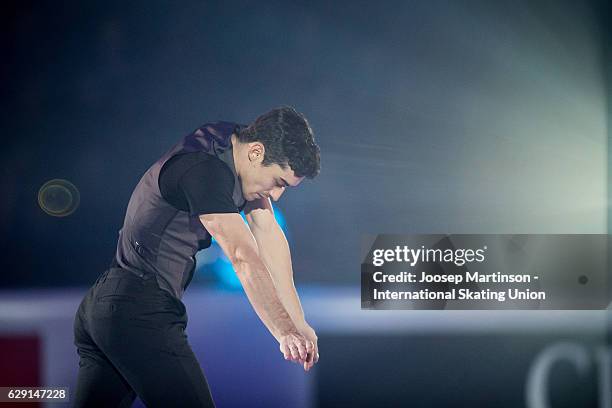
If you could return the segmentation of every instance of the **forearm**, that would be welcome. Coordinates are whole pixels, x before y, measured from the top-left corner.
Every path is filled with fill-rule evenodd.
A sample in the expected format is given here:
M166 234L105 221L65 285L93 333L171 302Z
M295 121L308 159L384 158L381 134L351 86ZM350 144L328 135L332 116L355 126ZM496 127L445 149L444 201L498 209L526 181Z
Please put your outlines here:
M278 295L270 275L264 263L255 255L243 260L234 261L234 268L245 292L253 308L261 320L271 333L278 341L281 335L296 331L297 328Z
M294 323L299 327L306 324L303 310L294 283L290 251L288 243L282 230L277 224L263 231L256 231L255 235L259 250L260 256L270 272L278 295Z
M200 214L200 219L204 227L217 241L230 260L238 277L253 308L264 324L277 341L290 342L299 340L299 331L278 296L273 281L265 264L259 255L256 240L238 213L234 213Z

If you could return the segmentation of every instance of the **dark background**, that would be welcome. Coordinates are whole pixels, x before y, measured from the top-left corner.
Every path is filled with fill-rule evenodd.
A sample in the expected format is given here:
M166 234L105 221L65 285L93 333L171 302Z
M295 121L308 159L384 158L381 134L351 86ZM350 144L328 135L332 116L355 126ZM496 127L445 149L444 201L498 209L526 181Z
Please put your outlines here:
M261 2L53 2L9 1L2 4L1 44L2 134L0 192L1 287L88 285L109 265L130 193L144 171L181 136L207 121L224 120L248 122L273 107L289 103L308 117L322 151L322 175L287 193L279 203L290 230L296 281L326 284L358 284L359 239L365 233L607 233L607 139L610 57L605 48L610 42L609 19L604 2L543 1ZM67 218L50 217L38 207L37 194L42 184L55 177L72 181L81 193L80 208Z
M404 312L359 310L360 247L362 234L400 233L561 234L608 233L612 227L608 181L612 168L610 144L612 33L609 1L471 1L233 2L51 2L7 1L1 3L0 70L2 148L0 152L0 289L0 337L20 350L3 346L0 351L30 358L0 358L0 371L16 379L15 368L35 361L40 384L74 386L78 361L72 341L73 316L85 290L110 263L130 193L145 170L180 137L207 121L228 120L247 123L263 112L283 104L292 105L308 117L322 151L321 176L285 194L277 205L287 220L296 282L309 320L317 331L322 359L308 375L278 358L276 347L242 294L215 290L196 276L186 297L190 315L189 337L221 406L289 406L284 398L308 406L526 406L526 390L538 361L559 346L547 385L536 391L548 397L551 407L601 407L609 389L604 372L612 327L608 311L416 311ZM64 178L78 186L81 202L75 213L63 218L49 216L38 206L37 193L46 180ZM576 353L587 356L586 368L576 365ZM254 351L244 346L245 331Z

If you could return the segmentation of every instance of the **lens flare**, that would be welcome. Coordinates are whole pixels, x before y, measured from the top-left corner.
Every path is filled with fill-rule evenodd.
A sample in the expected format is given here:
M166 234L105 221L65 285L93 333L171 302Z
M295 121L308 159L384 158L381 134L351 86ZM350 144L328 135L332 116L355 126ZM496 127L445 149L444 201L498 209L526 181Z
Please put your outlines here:
M51 216L60 217L64 217L70 215L78 208L80 201L80 195L76 186L67 180L61 179L52 179L43 184L38 193L38 202L41 209Z

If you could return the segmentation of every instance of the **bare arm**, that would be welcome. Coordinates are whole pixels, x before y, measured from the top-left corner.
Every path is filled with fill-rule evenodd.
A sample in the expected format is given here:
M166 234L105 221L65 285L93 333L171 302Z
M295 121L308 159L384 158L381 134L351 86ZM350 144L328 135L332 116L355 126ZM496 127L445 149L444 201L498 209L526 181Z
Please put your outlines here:
M295 358L298 356L305 361L307 352L312 350L312 346L299 331L279 298L268 269L260 257L255 239L238 213L228 213L226 214L206 214L200 216L200 220L209 233L215 238L231 262L249 300L255 311L264 324L279 343L281 350L287 360L289 354Z
M310 340L314 343L315 350L312 357L309 361L308 368L318 361L318 354L317 336L305 319L303 310L294 284L290 250L286 237L275 219L272 207L269 198L265 198L248 202L244 210L248 224L256 240L260 256L270 272L280 298L284 306L299 330Z

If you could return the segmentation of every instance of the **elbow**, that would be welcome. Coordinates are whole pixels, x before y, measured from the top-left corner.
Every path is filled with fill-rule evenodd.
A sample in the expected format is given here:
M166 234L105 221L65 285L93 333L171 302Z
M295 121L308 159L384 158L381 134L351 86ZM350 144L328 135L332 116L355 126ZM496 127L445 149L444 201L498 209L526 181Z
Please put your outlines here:
M253 268L260 260L258 255L254 249L249 246L245 245L241 245L233 248L228 257L233 266L236 273L245 273L249 270Z

